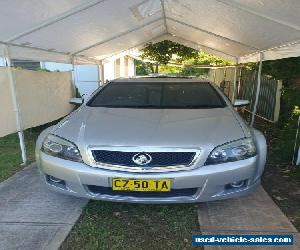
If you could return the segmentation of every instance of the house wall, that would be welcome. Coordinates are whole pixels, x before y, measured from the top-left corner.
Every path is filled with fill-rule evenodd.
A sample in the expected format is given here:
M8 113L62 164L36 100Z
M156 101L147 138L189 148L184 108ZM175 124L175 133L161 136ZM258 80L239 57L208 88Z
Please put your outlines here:
M84 94L89 95L95 91L100 85L99 71L98 65L75 65L75 69L73 75L73 79L77 88L78 88L80 95ZM126 56L108 62L104 64L104 76L105 82L118 78L123 77L130 77L135 76L135 70L134 59L130 57ZM71 71L73 65L67 64L48 62L43 63L43 68L47 69L51 71Z

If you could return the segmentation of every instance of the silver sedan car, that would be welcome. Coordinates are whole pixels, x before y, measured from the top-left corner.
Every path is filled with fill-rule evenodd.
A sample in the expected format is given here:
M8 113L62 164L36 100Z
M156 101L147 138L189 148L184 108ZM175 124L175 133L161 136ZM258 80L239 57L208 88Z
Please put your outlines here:
M43 131L37 140L36 159L45 182L51 189L67 194L99 200L144 203L178 203L201 202L231 198L250 193L259 186L266 159L266 142L262 133L248 126L236 112L234 107L246 105L248 101L236 100L233 105L218 87L206 81L183 78L136 78L115 80L100 88L85 101L76 98L70 103L81 104L79 108L70 114L57 124Z

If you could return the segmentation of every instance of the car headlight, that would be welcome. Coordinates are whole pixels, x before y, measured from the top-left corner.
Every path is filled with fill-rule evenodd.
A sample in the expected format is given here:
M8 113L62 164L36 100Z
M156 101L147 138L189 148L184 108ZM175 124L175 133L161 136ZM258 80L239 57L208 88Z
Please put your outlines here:
M216 164L230 162L246 159L252 157L256 155L256 148L252 138L247 138L243 139L224 144L215 148L210 154L205 164L206 165Z
M53 156L67 160L79 162L82 162L82 158L80 153L76 145L71 142L64 139L60 137L50 134L44 139L41 150L45 153L49 155Z

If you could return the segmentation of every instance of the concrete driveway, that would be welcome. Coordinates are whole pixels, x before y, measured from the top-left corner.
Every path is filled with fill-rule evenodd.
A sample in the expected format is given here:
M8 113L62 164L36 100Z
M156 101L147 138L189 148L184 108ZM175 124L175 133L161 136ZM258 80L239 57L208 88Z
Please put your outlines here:
M287 249L300 250L300 235L296 228L292 224L261 186L258 191L248 196L227 200L200 204L198 210L198 216L201 232L204 234L294 234L294 246L242 246L205 246L204 250L220 250L224 249L229 250L239 250L243 249L260 250L280 250Z
M88 200L71 197L51 192L43 184L39 176L38 170L34 164L19 172L12 177L0 184L0 250L19 249L25 250L46 249L57 249L65 238L80 215L83 207Z

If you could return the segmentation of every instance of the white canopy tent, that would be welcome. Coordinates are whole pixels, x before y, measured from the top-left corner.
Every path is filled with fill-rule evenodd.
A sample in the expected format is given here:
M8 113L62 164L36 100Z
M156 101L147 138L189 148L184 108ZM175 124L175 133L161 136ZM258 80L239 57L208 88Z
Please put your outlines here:
M70 56L75 56L78 62L88 62L97 63L97 61L116 53L135 47L140 46L152 40L168 39L173 40L229 58L235 59L241 63L258 61L260 52L262 52L264 60L270 60L289 57L295 57L300 55L300 21L299 17L300 1L296 0L232 0L228 1L222 0L58 0L5 0L0 2L0 42L2 46L11 45L11 56L23 59L33 59L47 61L70 62Z
M299 17L300 5L300 0L151 0L8 0L2 0L0 4L0 57L71 63L89 63L101 65L102 61L111 56L144 45L149 42L155 42L167 39L198 49L234 60L237 63L255 62L260 61L260 73L263 60L269 60L300 56L300 21ZM257 97L259 96L260 76L258 80ZM18 116L16 99L16 118ZM14 89L12 79L12 90Z

